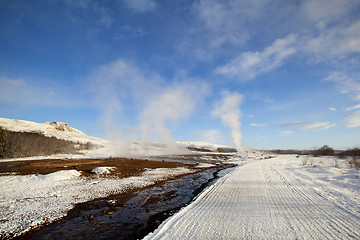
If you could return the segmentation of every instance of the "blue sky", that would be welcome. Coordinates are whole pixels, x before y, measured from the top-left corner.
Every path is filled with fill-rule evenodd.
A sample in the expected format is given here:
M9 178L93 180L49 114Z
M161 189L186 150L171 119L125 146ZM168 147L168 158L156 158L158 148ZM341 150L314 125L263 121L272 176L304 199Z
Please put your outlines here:
M360 2L356 0L251 1L239 0L158 1L150 0L97 1L93 0L53 0L13 1L2 0L0 6L0 117L28 120L37 122L63 121L89 135L103 137L122 136L120 138L149 141L187 140L204 141L246 147L273 148L313 148L327 144L335 148L360 147Z

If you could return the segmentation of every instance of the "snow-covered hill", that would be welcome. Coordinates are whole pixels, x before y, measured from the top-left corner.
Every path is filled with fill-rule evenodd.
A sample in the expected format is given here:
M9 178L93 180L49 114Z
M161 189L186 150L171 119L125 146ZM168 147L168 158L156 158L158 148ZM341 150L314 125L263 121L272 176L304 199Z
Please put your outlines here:
M69 126L65 123L61 122L51 122L39 123L28 121L3 118L0 118L0 128L13 132L37 133L47 137L54 137L58 139L69 141L82 144L90 143L98 147L87 150L82 150L81 158L85 157L94 158L118 157L131 156L151 156L173 154L184 154L196 152L217 152L226 153L237 152L233 147L227 146L204 142L194 142L190 141L186 142L179 142L167 144L161 143L145 143L133 141L121 140L105 140L105 139L88 136L82 132ZM79 156L69 156L67 155L63 157L77 158Z
M47 137L55 137L59 139L70 141L77 143L88 143L88 142L96 144L100 144L104 142L104 140L99 138L91 137L76 129L72 128L65 123L61 122L51 122L39 123L28 121L3 118L0 118L0 128L10 131L15 132L21 132L38 133L43 135Z

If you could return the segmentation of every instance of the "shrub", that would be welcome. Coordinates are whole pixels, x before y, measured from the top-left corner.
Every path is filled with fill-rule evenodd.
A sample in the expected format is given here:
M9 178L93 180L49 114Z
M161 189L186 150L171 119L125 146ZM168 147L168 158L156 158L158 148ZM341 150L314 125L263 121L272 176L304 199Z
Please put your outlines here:
M47 137L43 135L38 133L20 132L14 132L1 129L0 134L0 158L11 158L26 157L35 156L56 154L61 153L76 153L77 151L73 142L64 140L58 139L54 137Z
M5 156L5 143L7 135L6 131L0 128L0 158L4 158Z
M357 157L355 156L353 156L351 160L348 161L351 167L356 169L359 170L360 168L360 160L355 158Z
M329 147L328 145L325 145L323 146L319 149L313 151L310 153L314 156L335 156L335 152L333 148Z
M349 149L341 152L341 153L338 154L339 158L355 157L360 157L360 149L358 148L352 148L354 149Z

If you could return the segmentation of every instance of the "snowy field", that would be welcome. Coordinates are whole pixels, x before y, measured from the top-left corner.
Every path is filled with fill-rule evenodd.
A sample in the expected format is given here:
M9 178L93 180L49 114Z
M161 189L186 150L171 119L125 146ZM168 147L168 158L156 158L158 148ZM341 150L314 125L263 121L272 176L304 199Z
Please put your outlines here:
M193 162L199 161L198 168L206 168L221 161L239 165L197 197L195 201L167 220L156 230L148 235L145 239L360 239L360 179L359 170L351 169L347 161L331 157L319 157L288 155L269 155L264 152L249 151L240 155L233 153L208 153L227 146L196 142L178 142L176 149L179 155L169 156L175 161L192 158ZM17 175L11 174L0 175L0 239L19 235L33 228L56 220L65 216L75 204L126 192L130 189L149 186L161 180L193 172L197 170L182 167L147 169L140 175L120 179L106 175L115 170L113 166L100 166L92 171L97 177L84 177L78 170L64 170L46 174ZM60 155L40 157L29 157L21 160L48 159L84 159L119 157L126 153L127 157L140 156L144 158L162 155L167 159L167 151L173 152L175 148L169 149L164 145L158 144L143 145L136 142L113 142L88 136L64 123L38 123L0 118L0 127L13 131L26 132L37 132L44 135L84 143L90 142L102 148L85 151L77 155ZM191 152L188 148L205 149L206 153ZM2 159L8 163L21 159Z
M202 193L194 202L163 223L155 232L148 235L145 239L360 239L360 179L358 170L350 169L346 160L342 160L331 157L316 157L289 155L281 155L275 158L251 161L239 166Z
M0 176L0 238L12 236L17 236L26 231L47 222L51 222L66 215L69 210L73 208L75 204L125 192L130 189L149 186L158 181L192 172L196 170L181 167L175 168L166 168L148 169L140 176L125 178L121 179L117 178L105 178L104 176L112 170L111 166L93 169L99 176L96 178L88 178L82 177L80 172L75 170L65 170L43 175L6 175Z

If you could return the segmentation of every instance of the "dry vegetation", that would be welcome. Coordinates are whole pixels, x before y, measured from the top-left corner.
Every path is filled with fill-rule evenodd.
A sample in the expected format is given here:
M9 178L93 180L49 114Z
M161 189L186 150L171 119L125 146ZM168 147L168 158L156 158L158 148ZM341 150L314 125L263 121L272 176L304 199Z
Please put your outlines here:
M81 171L83 175L88 176L94 175L91 171L97 167L102 167L106 166L115 167L114 171L111 171L111 175L123 178L132 176L136 176L148 169L162 168L191 167L194 165L172 162L131 159L117 158L113 158L109 159L83 159L79 160L71 159L48 159L40 160L22 161L0 162L0 173L10 173L10 172L23 175L30 174L47 174L63 170L74 170Z
M356 169L360 169L360 150L359 148L355 148L337 152L333 149L330 147L326 145L324 145L324 146L311 152L312 156L335 156L342 159L348 159L348 162L351 167ZM336 167L337 163L336 161L335 165Z
M58 139L54 137L47 137L43 135L38 133L22 132L14 132L3 129L0 128L0 158L14 158L36 156L42 156L54 154L65 153L76 153L83 149L89 149L93 147L90 143L84 144L74 143L74 142Z

